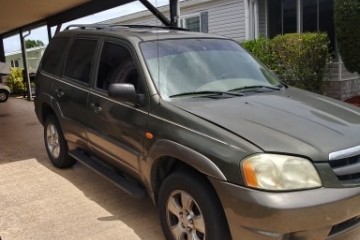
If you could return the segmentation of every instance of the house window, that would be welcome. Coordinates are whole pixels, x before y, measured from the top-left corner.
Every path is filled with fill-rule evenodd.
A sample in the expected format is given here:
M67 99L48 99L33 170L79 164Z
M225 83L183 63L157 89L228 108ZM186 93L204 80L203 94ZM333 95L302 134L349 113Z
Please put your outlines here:
M332 46L334 46L335 39L333 15L333 10L334 0L268 0L268 24L269 36L272 37L281 34L297 32L326 32L329 36Z
M297 32L297 1L299 0L283 0L282 5L282 16L283 20L282 24L283 30L283 34Z
M15 59L11 60L11 64L10 62L11 66L12 67L19 67L19 60L13 60Z
M318 20L319 14L318 1L310 0L303 0L303 31L306 32L311 32L318 31L319 29L319 18Z
M201 13L197 13L195 14L182 16L180 19L180 26L194 32L208 32L208 14L207 12L203 12Z
M193 17L189 17L184 19L185 27L186 28L190 30L191 31L197 32L201 32L200 16L197 16Z

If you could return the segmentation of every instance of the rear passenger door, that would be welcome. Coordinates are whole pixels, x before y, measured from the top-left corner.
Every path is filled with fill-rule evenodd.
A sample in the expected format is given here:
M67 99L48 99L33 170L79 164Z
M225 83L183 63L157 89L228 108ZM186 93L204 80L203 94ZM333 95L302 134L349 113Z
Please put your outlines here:
M62 116L62 126L65 137L68 141L77 143L79 145L87 146L87 139L86 130L88 126L89 119L91 116L87 104L95 57L98 41L94 39L82 38L76 38L72 43L69 50L63 75L63 77L54 82L52 89L53 93L52 94L55 98L57 103L61 110Z
M114 40L104 41L101 52L96 75L97 77L95 84L89 94L89 107L92 109L91 126L88 132L89 141L94 152L103 159L108 161L113 165L124 168L132 173L138 173L138 162L143 152L143 143L146 119L148 111L148 96L142 74L139 70L136 56L130 45L125 42ZM129 83L134 84L137 92L144 100L141 106L109 97L107 92L108 88L111 83Z

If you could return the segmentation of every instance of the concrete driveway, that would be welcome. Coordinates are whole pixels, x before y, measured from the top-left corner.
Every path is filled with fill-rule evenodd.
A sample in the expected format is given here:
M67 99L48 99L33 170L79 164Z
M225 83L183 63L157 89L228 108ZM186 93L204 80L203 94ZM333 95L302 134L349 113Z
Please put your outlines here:
M105 179L78 163L72 169L62 170L54 168L47 157L43 141L43 129L35 117L33 102L12 98L7 102L0 105L0 235L2 240L77 239L122 239L131 240L135 239L158 240L164 239L161 231L156 209L149 198L142 200L133 199L117 188Z

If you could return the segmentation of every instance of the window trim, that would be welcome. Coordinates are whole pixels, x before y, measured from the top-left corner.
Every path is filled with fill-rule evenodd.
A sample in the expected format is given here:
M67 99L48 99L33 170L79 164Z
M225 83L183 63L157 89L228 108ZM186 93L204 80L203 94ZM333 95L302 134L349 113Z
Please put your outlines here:
M245 22L246 40L252 40L258 38L260 35L260 25L259 27L260 22L259 17L259 5L258 0L245 0Z

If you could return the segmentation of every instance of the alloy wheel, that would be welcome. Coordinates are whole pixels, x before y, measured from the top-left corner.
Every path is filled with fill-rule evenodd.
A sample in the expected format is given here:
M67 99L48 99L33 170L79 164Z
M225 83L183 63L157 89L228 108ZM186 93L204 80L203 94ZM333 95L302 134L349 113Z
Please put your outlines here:
M168 199L167 204L167 210L166 214L167 218L167 223L173 235L176 240L206 240L205 223L204 217L197 203L191 195L186 192L182 190L176 190L171 193Z

